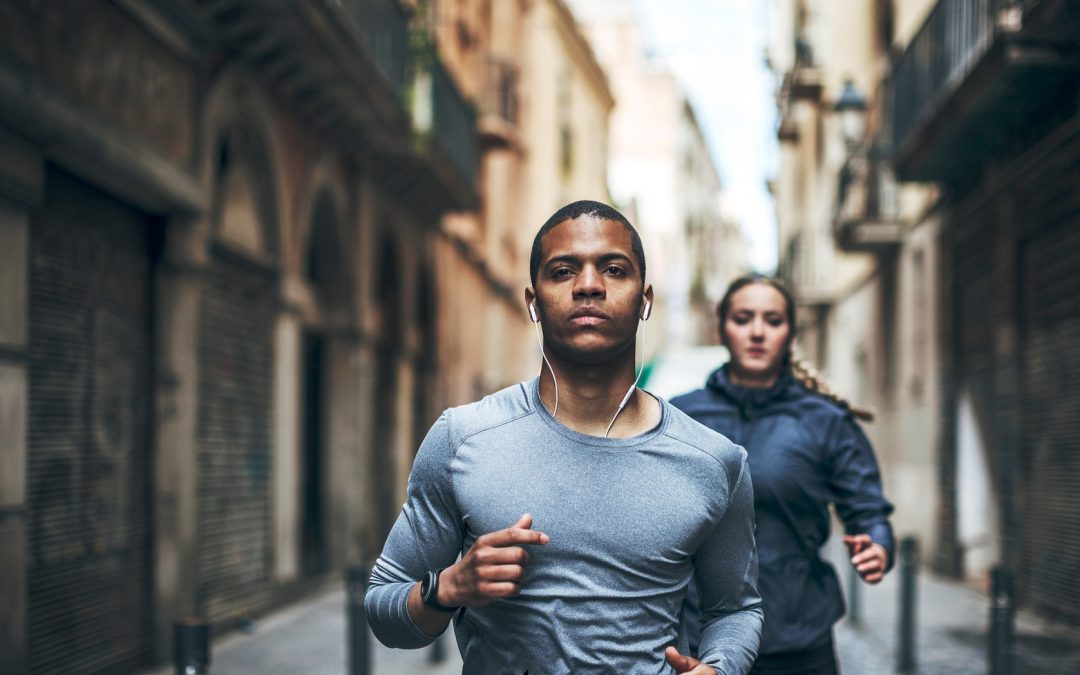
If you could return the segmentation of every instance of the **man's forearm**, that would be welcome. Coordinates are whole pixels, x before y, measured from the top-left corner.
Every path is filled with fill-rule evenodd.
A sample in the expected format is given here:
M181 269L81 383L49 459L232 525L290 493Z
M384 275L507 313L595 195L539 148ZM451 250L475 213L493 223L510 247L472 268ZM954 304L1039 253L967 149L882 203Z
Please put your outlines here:
M380 559L373 572L365 598L365 608L370 628L377 639L385 645L392 648L413 649L423 647L431 643L440 630L436 625L431 632L426 632L414 617L419 617L423 622L422 609L411 611L412 595L418 595L418 583L409 579Z
M407 604L407 610L410 617L419 629L430 636L438 636L446 629L454 615L453 613L436 610L423 602L420 592L420 584L416 583L409 592Z

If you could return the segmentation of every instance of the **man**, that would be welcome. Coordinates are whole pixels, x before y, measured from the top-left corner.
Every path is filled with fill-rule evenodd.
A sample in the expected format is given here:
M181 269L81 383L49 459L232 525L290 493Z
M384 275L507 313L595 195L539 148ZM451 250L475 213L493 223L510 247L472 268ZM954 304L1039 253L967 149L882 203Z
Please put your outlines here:
M535 236L530 264L532 287L525 291L526 311L543 327L546 368L537 379L504 390L475 403L446 411L432 428L419 450L409 481L408 498L372 574L365 605L373 632L387 646L413 648L429 644L453 619L466 673L691 673L695 675L747 673L755 657L763 621L756 584L752 491L745 451L635 386L635 346L638 321L648 317L654 292L645 281L645 259L637 233L623 215L606 205L582 200L558 210ZM703 600L700 663L677 650L680 605L692 574L696 576Z

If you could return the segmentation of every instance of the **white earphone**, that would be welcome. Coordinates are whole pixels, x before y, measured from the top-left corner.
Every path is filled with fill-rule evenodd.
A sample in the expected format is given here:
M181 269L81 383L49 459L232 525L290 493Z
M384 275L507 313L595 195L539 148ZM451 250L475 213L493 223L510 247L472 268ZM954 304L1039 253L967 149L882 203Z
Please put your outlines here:
M551 412L553 419L557 416L559 397L558 383L553 369L545 353L539 327L539 319L535 304L535 299L527 305L529 315L532 320L543 363L546 364L553 380L555 397L554 404L554 408Z

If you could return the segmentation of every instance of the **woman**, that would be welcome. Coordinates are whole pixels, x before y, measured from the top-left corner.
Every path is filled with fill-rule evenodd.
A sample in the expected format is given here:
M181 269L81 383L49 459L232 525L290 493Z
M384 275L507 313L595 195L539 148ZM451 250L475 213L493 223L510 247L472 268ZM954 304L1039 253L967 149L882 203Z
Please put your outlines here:
M872 418L837 396L806 366L791 356L795 331L795 304L789 291L775 279L753 275L734 281L718 306L721 339L731 355L729 362L711 374L704 388L671 400L673 404L701 423L727 436L747 450L755 498L756 536L759 560L759 588L766 617L758 659L751 673L818 674L838 673L831 626L845 613L836 572L818 554L829 535L829 502L833 504L847 531L845 538L852 564L866 583L878 583L893 562L894 544L888 517L893 508L883 495L878 467L870 444L853 417ZM685 614L693 648L696 610L691 592Z

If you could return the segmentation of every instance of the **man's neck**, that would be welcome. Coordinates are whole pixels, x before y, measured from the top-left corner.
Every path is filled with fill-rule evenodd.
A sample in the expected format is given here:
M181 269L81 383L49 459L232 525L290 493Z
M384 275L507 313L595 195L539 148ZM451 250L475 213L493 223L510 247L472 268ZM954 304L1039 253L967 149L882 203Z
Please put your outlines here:
M558 383L558 398L557 421L580 433L603 437L617 410L636 378L633 361L596 367L568 366L552 360ZM659 423L660 405L653 397L636 390L631 396L611 427L609 436L616 438L632 437L650 429ZM540 376L540 398L549 411L555 411L555 385L550 372L545 365Z

